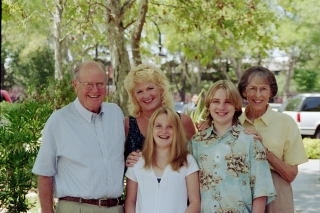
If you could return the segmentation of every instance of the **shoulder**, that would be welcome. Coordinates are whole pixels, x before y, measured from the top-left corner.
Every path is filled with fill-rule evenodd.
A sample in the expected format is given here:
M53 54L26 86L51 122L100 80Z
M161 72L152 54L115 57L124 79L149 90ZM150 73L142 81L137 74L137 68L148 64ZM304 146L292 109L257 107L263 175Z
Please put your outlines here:
M118 104L114 103L107 102L103 102L102 105L103 108L108 109L121 110L122 111Z
M284 123L289 125L291 124L295 124L295 122L293 118L289 115L284 113L275 111L273 110L269 110L267 115L270 119L273 122L277 122Z
M255 134L253 133L247 133L245 132L245 128L241 125L240 124L235 126L236 129L239 134L238 139L236 140L240 141L240 144L248 144L246 145L252 144L256 141L258 141L255 138Z
M56 132L58 127L62 127L68 123L69 122L77 122L82 119L76 111L72 104L69 104L59 109L53 111L47 120L44 127L44 131L48 131L53 133Z
M123 113L122 109L119 107L120 106L114 103L110 103L104 102L103 104L102 102L102 107L104 112L109 113L118 113L122 115L123 115Z
M178 113L183 123L184 122L189 122L193 123L193 122L190 116L186 114L182 113Z
M212 136L213 130L212 126L211 126L207 128L198 132L193 136L192 141L195 142L200 142L209 138L210 138L211 134Z
M137 160L136 164L134 164L132 168L135 170L138 169L143 169L144 167L145 161L143 157L139 157L138 162Z
M70 114L73 114L74 109L75 109L72 104L73 103L69 103L69 104L59 109L53 111L52 114L51 114L49 119L51 120L60 119L60 118L67 119L65 118L72 115Z
M256 137L255 133L248 133L245 131L245 127L240 124L238 124L234 126L235 131L238 132L239 136L238 135L238 140L245 141L247 141L251 143L254 141L255 141L255 135Z
M187 162L192 164L196 163L196 161L193 155L192 154L188 154L187 157Z
M193 172L198 171L199 169L198 165L193 155L189 154L188 154L187 158L187 162L188 166L189 174Z

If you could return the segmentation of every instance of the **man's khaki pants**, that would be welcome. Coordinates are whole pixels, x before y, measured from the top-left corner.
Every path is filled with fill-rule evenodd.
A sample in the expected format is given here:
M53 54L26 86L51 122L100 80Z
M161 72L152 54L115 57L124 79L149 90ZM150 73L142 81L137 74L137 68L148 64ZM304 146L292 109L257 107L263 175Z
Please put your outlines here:
M123 207L122 205L111 207L106 207L93 205L81 203L66 201L58 201L56 208L56 213L122 213L124 212Z

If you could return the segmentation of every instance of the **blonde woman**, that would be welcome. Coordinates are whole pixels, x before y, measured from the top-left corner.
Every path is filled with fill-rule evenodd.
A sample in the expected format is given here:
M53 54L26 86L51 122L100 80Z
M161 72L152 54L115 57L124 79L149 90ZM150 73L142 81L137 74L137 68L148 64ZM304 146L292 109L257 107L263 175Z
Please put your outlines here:
M124 81L124 85L129 97L128 106L129 115L125 120L125 125L126 139L125 148L126 166L132 166L137 160L140 155L137 151L142 150L143 143L147 130L148 121L155 110L161 107L168 107L173 109L173 98L172 93L168 90L170 89L169 82L163 71L153 66L145 64L142 64L133 68L126 77ZM179 114L187 139L190 139L195 133L195 127L191 119L187 114Z

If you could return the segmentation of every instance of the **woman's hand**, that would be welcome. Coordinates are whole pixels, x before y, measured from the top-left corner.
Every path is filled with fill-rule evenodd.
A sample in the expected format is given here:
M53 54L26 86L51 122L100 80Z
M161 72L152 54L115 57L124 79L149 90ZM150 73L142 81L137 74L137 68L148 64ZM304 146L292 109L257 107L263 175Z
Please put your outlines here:
M131 167L135 164L136 164L140 156L141 157L142 155L140 150L136 150L138 151L134 151L129 154L126 160L126 167Z
M254 139L258 140L262 143L263 138L262 137L258 131L256 129L248 127L249 128L245 128L245 130L244 130L246 134L254 135Z
M208 122L209 121L199 121L199 122L195 124L198 131L201 131L206 129L210 127L210 126Z

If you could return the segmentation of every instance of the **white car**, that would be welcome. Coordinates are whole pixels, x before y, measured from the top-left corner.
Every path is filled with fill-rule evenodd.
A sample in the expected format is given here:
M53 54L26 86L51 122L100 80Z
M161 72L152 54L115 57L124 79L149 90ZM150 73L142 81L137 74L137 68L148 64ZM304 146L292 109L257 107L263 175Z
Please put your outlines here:
M279 111L280 111L289 115L296 121L300 130L301 135L304 136L312 137L316 138L320 138L320 93L303 93L295 96L291 98L287 98L289 99L283 103Z

